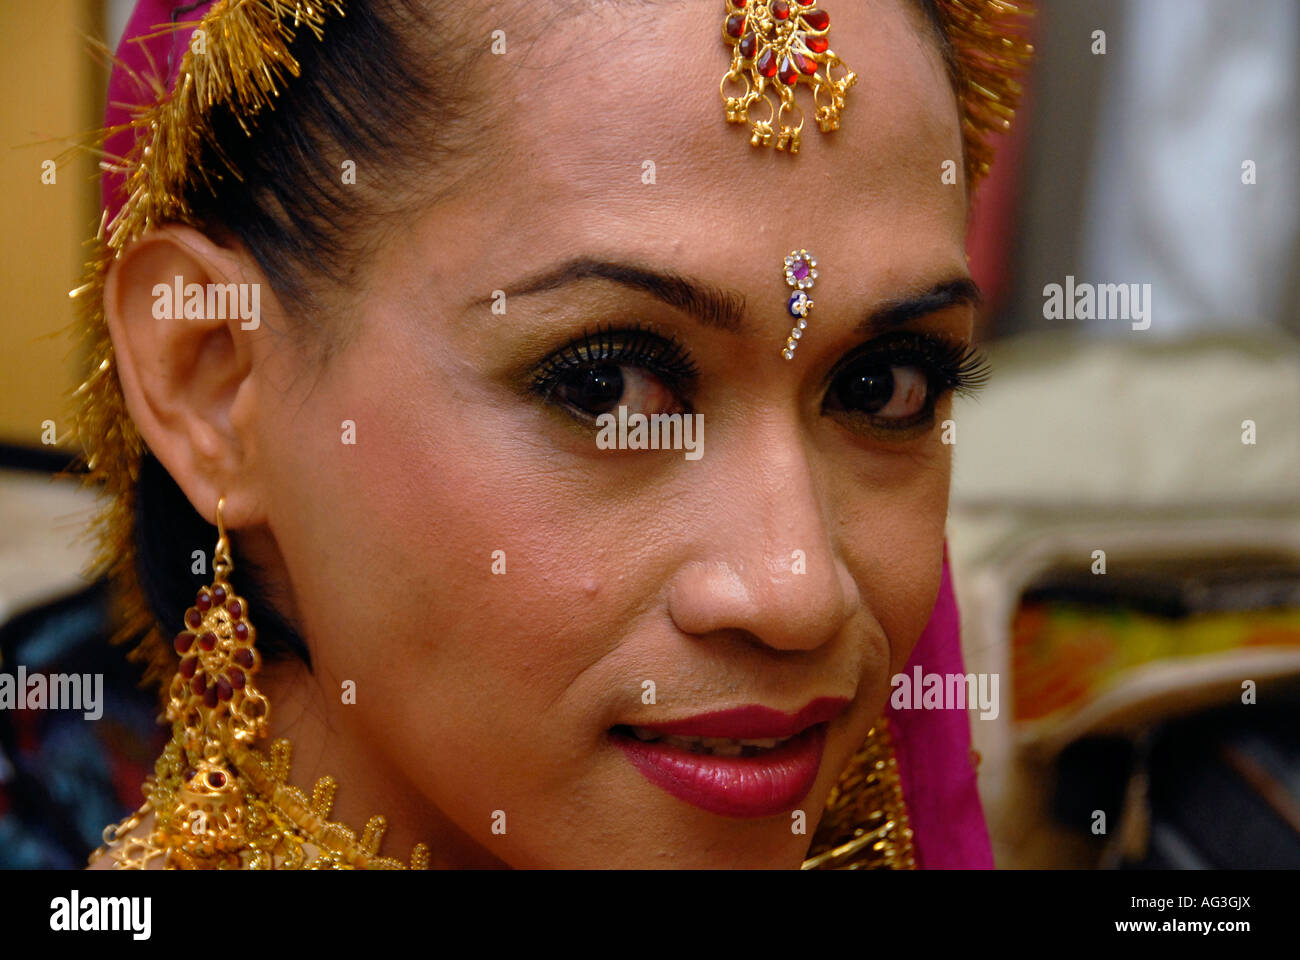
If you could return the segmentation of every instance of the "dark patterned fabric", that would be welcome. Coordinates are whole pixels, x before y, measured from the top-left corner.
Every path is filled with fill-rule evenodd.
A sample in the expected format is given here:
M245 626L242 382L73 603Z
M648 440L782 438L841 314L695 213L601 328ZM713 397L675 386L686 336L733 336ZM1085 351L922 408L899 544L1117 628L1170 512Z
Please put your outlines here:
M102 829L138 807L144 799L139 788L166 740L166 730L157 722L158 708L154 693L139 689L140 669L125 660L124 651L108 644L110 618L106 584L102 583L21 614L0 627L0 673L16 676L20 664L28 674L102 674L101 715L92 721L79 710L0 709L0 868L82 868L90 852L102 842Z

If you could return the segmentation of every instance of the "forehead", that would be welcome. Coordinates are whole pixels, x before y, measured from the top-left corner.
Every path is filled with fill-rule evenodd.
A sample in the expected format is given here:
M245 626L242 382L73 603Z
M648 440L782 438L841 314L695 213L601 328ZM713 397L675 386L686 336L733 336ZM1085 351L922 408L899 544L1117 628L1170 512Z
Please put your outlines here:
M691 0L685 3L515 4L500 24L507 37L506 55L480 59L474 80L492 101L487 141L493 160L434 220L459 233L454 259L473 274L496 265L514 275L578 254L631 256L740 288L795 247L809 247L842 280L853 275L861 287L964 266L965 201L957 108L939 50L910 0L843 0L828 3L831 47L859 77L848 94L840 130L823 135L815 124L811 89L800 83L795 98L807 117L799 155L750 146L748 125L727 124L718 84L730 65L731 49L721 38L725 4ZM949 186L940 180L944 160L955 161L959 183ZM767 108L756 103L753 116L766 118Z

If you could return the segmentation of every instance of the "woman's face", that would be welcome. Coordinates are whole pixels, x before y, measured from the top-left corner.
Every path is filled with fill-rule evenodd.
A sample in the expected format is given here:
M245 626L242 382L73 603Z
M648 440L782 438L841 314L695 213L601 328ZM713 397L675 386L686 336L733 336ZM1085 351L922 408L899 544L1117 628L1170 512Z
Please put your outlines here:
M944 161L963 166L956 104L937 49L921 19L901 2L841 3L830 6L832 47L857 74L838 133L819 133L806 87L796 96L809 118L798 156L750 147L747 127L726 125L717 87L730 59L713 5L617 5L507 31L507 55L484 57L475 70L495 109L480 166L447 200L417 211L365 265L348 345L321 368L264 334L252 333L254 364L233 416L253 452L247 477L265 525L262 561L314 652L317 709L301 711L293 723L324 729L295 779L332 771L341 780L340 803L389 813L394 841L419 839L521 867L795 867L804 855L829 788L872 724L927 621L938 590L952 449L942 441L949 393L928 408L925 361L880 351L897 331L928 332L963 344L972 334L972 306L954 281L966 279L964 185L942 182ZM732 759L662 743L635 752L623 727L652 727L752 704L790 715L823 698L842 698L817 753L816 730L792 746ZM631 413L693 413L703 417L702 451L601 449L594 416L622 405ZM804 246L820 261L808 329L791 361L781 355L792 324L782 260ZM807 812L807 833L792 830L795 809ZM879 312L919 297L920 308Z

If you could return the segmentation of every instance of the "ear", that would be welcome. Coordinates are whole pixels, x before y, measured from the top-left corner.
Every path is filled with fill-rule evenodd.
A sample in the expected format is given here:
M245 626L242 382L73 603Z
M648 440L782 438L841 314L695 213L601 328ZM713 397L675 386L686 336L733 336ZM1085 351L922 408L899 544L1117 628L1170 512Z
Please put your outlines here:
M128 412L148 446L203 518L214 524L218 498L225 496L224 521L230 529L263 522L252 415L256 411L254 366L258 338L266 337L260 307L274 308L274 296L248 253L219 245L193 227L166 224L129 245L111 267L106 280L104 308L114 347L115 361Z

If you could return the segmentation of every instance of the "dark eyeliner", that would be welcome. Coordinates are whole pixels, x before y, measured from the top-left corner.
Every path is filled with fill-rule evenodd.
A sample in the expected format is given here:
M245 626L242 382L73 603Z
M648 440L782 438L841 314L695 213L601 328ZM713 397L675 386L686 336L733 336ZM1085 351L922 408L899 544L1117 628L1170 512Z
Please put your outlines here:
M865 411L844 410L846 414L870 419L874 427L883 430L907 431L931 423L935 405L949 391L966 396L975 396L987 382L990 372L987 355L971 344L942 335L912 331L901 331L880 336L848 353L832 370L825 381L828 394L840 376L868 357L884 367L917 367L925 374L928 386L925 408L913 416L894 423L889 418L877 419Z
M673 336L661 333L645 323L622 327L599 323L594 330L587 330L547 356L532 374L532 391L541 397L548 398L564 375L585 369L602 366L631 366L643 369L659 377L670 390L687 392L698 376L698 370L686 348Z

